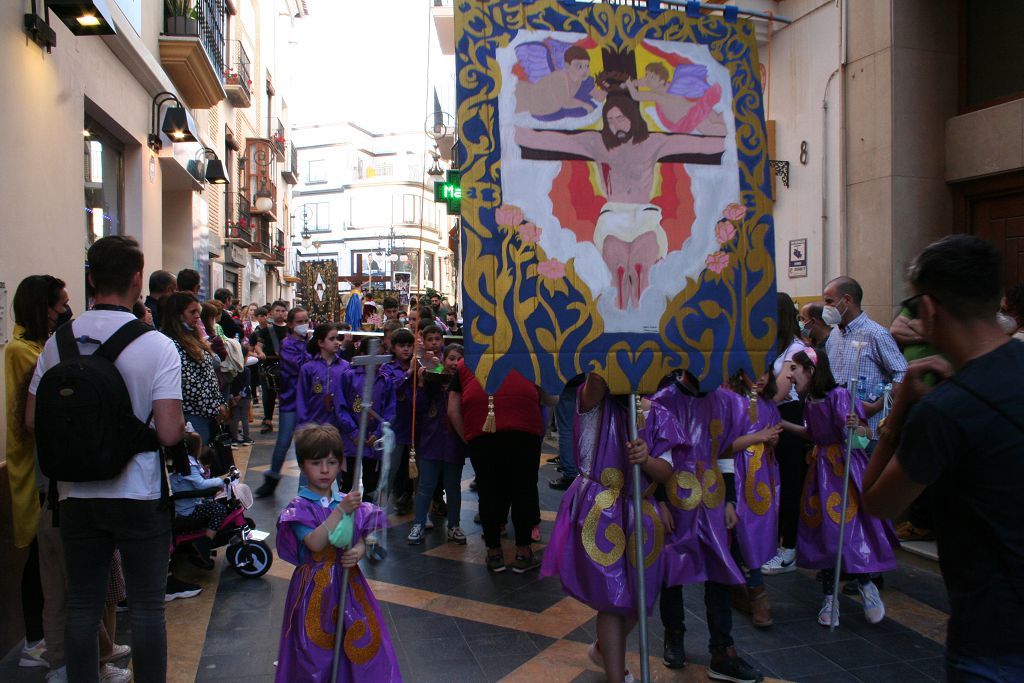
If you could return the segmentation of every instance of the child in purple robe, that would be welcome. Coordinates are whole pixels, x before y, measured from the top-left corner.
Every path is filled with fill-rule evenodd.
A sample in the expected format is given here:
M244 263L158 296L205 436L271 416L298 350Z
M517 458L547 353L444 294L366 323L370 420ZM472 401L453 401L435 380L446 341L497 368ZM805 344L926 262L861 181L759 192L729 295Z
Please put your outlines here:
M625 642L639 615L636 591L636 566L632 548L635 543L633 504L633 464L639 465L644 475L641 488L645 491L643 525L647 605L642 606L645 615L652 610L662 581L664 530L652 495L653 483L665 483L672 475L671 456L652 458L644 439L629 440L627 408L622 399L609 395L607 383L598 375L592 372L578 392L575 425L575 457L579 473L562 498L553 533L543 559L541 576L559 575L565 593L597 610L597 640L590 648L590 658L605 669L609 681L633 680L625 667Z
M782 421L785 430L815 443L801 501L797 541L797 565L804 568L821 570L824 598L817 620L824 626L831 626L835 596L832 592L838 541L845 462L846 431L848 427L862 431L866 424L863 406L845 388L836 385L826 356L809 349L794 354L788 373L804 403L804 426ZM851 452L850 473L844 542L842 550L842 571L856 576L866 618L870 623L879 623L885 616L884 604L869 574L895 569L897 565L893 548L898 542L890 524L868 514L861 506L862 477L869 458L861 445ZM851 402L856 414L851 416Z
M671 454L674 474L665 486L667 503L661 503L667 532L665 547L665 579L660 598L661 617L665 630L664 659L668 668L682 668L686 663L684 642L685 628L682 586L703 582L711 658L707 672L711 678L742 682L762 680L761 674L737 655L732 636L731 585L743 585L745 581L730 552L729 530L736 524L735 499L727 489L719 464L723 459L732 462L732 443L745 432L747 419L743 399L725 387L703 393L695 376L686 372L673 378L652 397L644 437L654 455Z
M399 515L406 515L411 511L413 503L413 481L409 476L409 453L412 443L412 405L413 384L411 367L415 341L412 331L401 327L389 335L393 360L380 367L380 374L383 396L383 404L378 410L383 419L390 422L395 434L395 451L392 457L393 484L392 493L395 498L395 512Z
M747 418L745 432L732 443L733 461L720 460L727 488L734 491L736 520L731 547L734 559L741 564L746 580L740 607L751 615L754 627L765 628L774 624L760 566L775 555L778 535L779 485L779 469L773 452L781 430L781 418L774 402L777 388L773 371L770 367L759 381L753 386L742 369L730 381L731 388L743 401ZM733 467L732 474L725 470L730 463Z
M345 452L355 453L355 444L350 435L359 428L351 424L351 418L344 424L339 424L339 416L349 412L337 409L336 403L346 401L342 392L343 376L351 366L339 356L341 341L336 323L325 323L317 327L307 345L310 358L302 367L299 374L297 397L297 424L334 424L341 433Z
M281 558L296 565L286 598L275 681L279 683L325 683L331 680L333 655L344 569L349 568L342 627L344 631L338 670L338 681L377 683L401 682L401 674L384 619L374 596L358 565L365 553L364 537L386 527L386 517L381 509L361 501L360 493L353 492L343 497L332 487L341 467L342 440L335 426L310 424L299 429L295 435L297 459L307 479L298 496L283 510L278 519L277 550Z
M461 346L453 345L444 356L444 367L453 369L451 373L420 372L423 385L418 391L416 410L416 436L419 471L416 494L414 522L407 539L410 545L422 544L424 531L433 527L428 515L432 500L436 498L436 487L440 484L446 497L447 541L462 545L466 544L466 536L460 525L461 509L461 475L464 467L467 449L465 444L452 429L447 416L448 384L462 355Z
M335 423L342 434L343 443L351 446L352 450L347 450L346 465L342 470L340 487L342 491L346 492L352 489L356 449L361 414L363 410L363 390L366 374L365 366L350 365L342 372L340 394L335 402ZM362 480L365 496L369 500L374 500L377 491L381 469L380 453L371 447L382 435L381 423L371 414L369 419L362 473ZM389 398L386 384L379 368L374 383L370 408L390 421L389 415L393 414L388 404Z

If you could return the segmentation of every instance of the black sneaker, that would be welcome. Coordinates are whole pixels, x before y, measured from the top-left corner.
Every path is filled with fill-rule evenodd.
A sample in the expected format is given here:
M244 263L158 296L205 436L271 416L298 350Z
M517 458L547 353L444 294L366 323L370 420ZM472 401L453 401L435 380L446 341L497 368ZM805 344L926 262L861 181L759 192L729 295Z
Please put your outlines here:
M264 422L261 427L260 432L261 434L265 434L273 432L273 428L272 423L268 422Z
M188 583L178 579L172 575L168 575L165 592L165 602L169 602L177 599L190 598L199 594L203 590L200 585Z
M728 681L734 683L759 683L764 680L762 674L737 656L735 648L731 647L717 653L713 653L707 672L708 677L715 680Z
M523 555L517 554L511 566L512 571L518 574L522 574L540 567L541 563L536 553L531 552L527 555Z
M271 477L265 477L263 483L252 494L257 498L273 497L274 493L279 482L279 479Z
M486 561L487 570L493 573L501 573L506 571L507 567L502 553L500 551L495 553L488 553Z
M576 478L564 475L555 479L549 480L549 486L551 489L563 491L567 490L574 480Z
M664 636L663 662L666 667L672 669L679 669L685 667L687 662L685 653L684 640L685 632L681 629L666 629Z
M127 612L129 608L128 605L127 598L117 603L116 608L116 613L122 613Z

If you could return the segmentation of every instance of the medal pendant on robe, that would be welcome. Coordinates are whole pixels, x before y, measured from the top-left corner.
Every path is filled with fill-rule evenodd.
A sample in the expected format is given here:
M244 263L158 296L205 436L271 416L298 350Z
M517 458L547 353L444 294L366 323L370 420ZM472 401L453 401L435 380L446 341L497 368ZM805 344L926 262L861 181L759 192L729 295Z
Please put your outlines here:
M320 378L318 377L315 382L313 386L313 392L318 395L323 393L323 386Z
M363 407L362 398L361 396L357 396L354 401L352 408L353 412L357 413L361 413Z

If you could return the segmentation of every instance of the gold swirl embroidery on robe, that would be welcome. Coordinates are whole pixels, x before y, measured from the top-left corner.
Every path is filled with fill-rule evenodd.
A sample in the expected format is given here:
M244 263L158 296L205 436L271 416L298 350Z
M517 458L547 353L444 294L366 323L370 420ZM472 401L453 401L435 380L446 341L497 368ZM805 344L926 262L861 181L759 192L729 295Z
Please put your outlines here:
M323 629L323 616L322 611L324 602L323 597L325 592L331 584L331 575L336 553L332 545L322 550L313 553L313 561L323 563L313 576L313 588L305 618L305 625L306 635L313 644L324 650L333 650L334 644L334 634L337 627L338 615L337 605L332 611L327 621L335 627L329 633Z
M832 522L838 525L840 522L840 511L842 503L842 499L841 492L833 492L828 496L826 507L827 513ZM851 485L848 492L847 510L846 513L846 523L850 524L857 513L859 508L859 498L857 490Z
M692 510L702 503L707 507L711 509L717 508L724 502L725 494L724 478L716 465L709 468L698 462L696 474L686 471L675 472L675 486L667 486L667 492L670 503L681 510ZM678 490L690 492L684 497L679 496Z
M357 396L354 401L352 407L353 412L357 414L361 413L363 407L362 396Z
M764 482L756 482L757 473L763 468L766 455L766 451L764 443L757 443L746 450L748 455L746 475L744 481L744 498L747 506L754 514L763 515L767 513L770 508L772 500L771 495L771 488ZM770 458L770 452L766 456Z
M358 567L353 567L350 571L349 585L354 599L361 609L365 619L354 622L344 634L344 653L352 663L358 665L364 665L371 661L379 652L382 642L381 628L362 583L356 580L361 574ZM370 635L370 640L365 646L358 646L356 643L364 638L368 631Z
M650 568L656 560L662 549L664 542L664 528L656 508L646 499L643 503L643 515L652 521L652 539L645 535L645 543L650 541L651 551L645 555L644 563L645 568ZM628 539L628 556L630 564L635 566L635 558L636 532L635 529Z
M612 545L612 549L606 552L599 549L597 541L597 528L602 512L612 507L620 495L624 482L624 477L620 470L613 468L606 468L601 473L600 484L607 488L595 497L594 505L585 517L581 536L581 540L589 557L601 566L608 567L622 557L626 544L625 533L619 524L609 524L605 530L605 537Z

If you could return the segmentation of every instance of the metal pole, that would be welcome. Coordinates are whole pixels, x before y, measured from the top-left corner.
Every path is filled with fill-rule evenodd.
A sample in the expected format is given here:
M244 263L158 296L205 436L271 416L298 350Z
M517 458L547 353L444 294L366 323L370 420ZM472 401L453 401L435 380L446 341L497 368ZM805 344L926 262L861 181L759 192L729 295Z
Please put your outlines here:
M360 418L355 465L353 476L353 490L359 490L362 486L362 465L373 394L373 387L379 358L375 356L379 345L378 339L369 339L369 354L362 359L368 362L353 364L362 365L366 368L363 385L362 400L363 408L360 413ZM344 615L350 569L346 566L343 570L338 610L332 666L331 681L337 683L341 649L344 630ZM349 547L355 540L354 536Z
M855 428L851 427L847 430L841 512L839 526L838 544L833 581L833 602L830 623L830 632L837 628L838 615L839 588L848 499L848 490L850 474L853 443ZM850 394L850 410L848 417L856 414L857 389L860 354L866 343L852 340L851 344L856 351L850 377L847 388Z
M650 683L649 661L649 649L646 607L646 590L644 552L645 545L644 540L643 493L641 480L642 474L640 465L633 465L633 504L635 547L635 559L638 609L637 613L639 633L641 677L642 683ZM637 421L637 404L640 397L636 394L631 394L629 402L629 436L631 441L638 439Z

